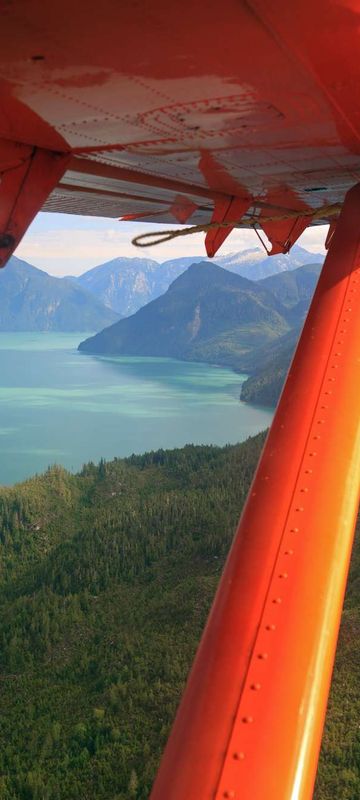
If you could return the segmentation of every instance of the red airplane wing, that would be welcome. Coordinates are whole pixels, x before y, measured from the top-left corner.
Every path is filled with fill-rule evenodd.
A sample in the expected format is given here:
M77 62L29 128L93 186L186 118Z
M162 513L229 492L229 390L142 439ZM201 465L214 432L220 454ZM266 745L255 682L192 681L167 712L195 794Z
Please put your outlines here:
M223 0L189 4L161 1L120 3L116 0L45 5L39 0L19 0L14 4L3 2L0 77L0 266L4 265L38 209L212 226L206 236L207 251L213 255L234 225L260 225L270 240L273 252L286 252L307 225L336 219L343 202L339 223L331 228L329 253L212 611L152 795L155 800L237 800L309 800L312 792L359 493L360 445L358 417L359 373L360 184L360 95L359 0Z
M104 0L103 4L79 2L44 7L40 0L24 1L3 7L0 78L2 99L0 118L0 159L6 171L25 158L31 158L35 148L68 156L50 177L48 168L44 168L44 187L39 177L29 185L35 207L47 210L167 222L187 221L190 225L219 221L218 207L230 206L234 197L243 202L245 210L234 223L244 225L259 216L274 249L287 250L307 223L331 220L329 207L343 202L345 192L358 180L360 169L360 121L353 102L360 80L360 64L357 54L357 5L355 0L320 0L312 5L306 0L268 2L262 0L195 3L188 8L177 2L131 3ZM14 234L9 218L2 224L18 243L23 219ZM13 143L20 155L8 157L9 143ZM301 224L294 225L294 214L300 216Z

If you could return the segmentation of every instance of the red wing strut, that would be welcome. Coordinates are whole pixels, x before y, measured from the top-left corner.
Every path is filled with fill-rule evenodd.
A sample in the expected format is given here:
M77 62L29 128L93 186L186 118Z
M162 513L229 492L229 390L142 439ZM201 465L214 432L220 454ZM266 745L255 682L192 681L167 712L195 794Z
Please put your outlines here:
M311 798L349 558L359 488L360 304L360 184L360 120L357 96L360 79L358 0L221 0L209 0L186 7L179 0L126 3L104 0L100 6L87 0L62 0L62 4L20 0L3 4L0 69L0 268L4 265L38 210L197 226L207 226L206 251L213 257L233 227L259 226L267 233L274 253L286 253L307 225L332 221L328 255L296 353L153 790L152 800L307 800Z
M348 193L289 374L250 492L151 796L151 800L310 800L312 796L359 497L360 459L360 225L360 183Z

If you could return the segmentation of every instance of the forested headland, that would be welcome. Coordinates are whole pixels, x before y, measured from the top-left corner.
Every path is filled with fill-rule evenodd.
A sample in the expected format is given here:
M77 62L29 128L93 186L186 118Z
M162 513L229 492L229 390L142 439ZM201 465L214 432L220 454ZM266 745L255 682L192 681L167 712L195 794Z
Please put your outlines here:
M86 466L75 476L56 466L18 486L0 489L0 605L0 798L9 800L146 800L210 605L259 454L263 439L261 434L240 445L222 448L190 446ZM357 800L360 796L360 662L358 655L360 588L360 552L358 544L353 556L315 796L316 800Z

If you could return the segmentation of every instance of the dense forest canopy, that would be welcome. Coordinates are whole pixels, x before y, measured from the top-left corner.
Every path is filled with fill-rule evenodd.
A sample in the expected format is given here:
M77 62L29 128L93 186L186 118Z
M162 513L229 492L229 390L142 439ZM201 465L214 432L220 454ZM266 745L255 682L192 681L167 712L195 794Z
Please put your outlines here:
M240 445L222 448L189 446L174 451L159 451L126 459L87 465L75 476L56 466L20 485L0 491L1 544L0 614L0 797L5 800L147 800L159 759L177 706L261 448L262 434ZM316 800L356 800L360 795L360 742L358 721L360 706L360 665L357 652L359 622L360 572L359 547L354 552L315 796Z

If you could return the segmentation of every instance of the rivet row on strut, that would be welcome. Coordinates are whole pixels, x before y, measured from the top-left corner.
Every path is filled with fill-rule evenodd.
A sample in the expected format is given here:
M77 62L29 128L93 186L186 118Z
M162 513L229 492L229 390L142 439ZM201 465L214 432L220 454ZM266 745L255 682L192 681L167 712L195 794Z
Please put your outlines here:
M322 386L312 425L309 431L308 442L312 439L318 441L321 447L321 437L315 433L314 425L326 425L327 415L331 409L333 390L325 388L326 384L335 382L335 377L329 375L329 370L338 368L338 364L332 363L332 358L340 358L342 353L337 350L330 357L323 377ZM298 486L295 491L292 506L289 510L287 530L288 535L301 533L299 527L291 524L293 513L305 512L305 506L297 504L297 495L302 494L309 494L311 490L311 483L307 486ZM249 681L248 686L253 694L267 687L263 686L266 674L264 673L262 682L250 679L252 672L256 672L253 658L249 664L248 677ZM311 477L315 471L306 463L309 458L314 459L317 455L317 451L305 449L305 454L303 458L303 468L300 473ZM268 603L279 607L277 614L281 613L281 606L284 600L282 596L273 595L270 586L268 599L263 611L266 615ZM236 749L232 751L233 761L246 762L246 749ZM274 622L268 622L259 630L258 639L261 635L261 630L276 634L279 625ZM254 657L256 656L257 661L267 662L269 654L265 651L258 650L255 643ZM278 562L281 558L295 555L292 547L286 546L279 551ZM254 723L254 719L250 712L240 718L244 724ZM283 569L274 573L273 582L276 574L279 579L289 578L289 573ZM223 794L226 799L235 797L235 789L227 789ZM333 348L344 345L344 339L334 340ZM343 337L347 332L346 328L341 328L340 333ZM351 307L346 307L346 313L351 311ZM323 412L320 417L317 408ZM344 323L348 322L348 318L343 318ZM267 475L262 479L269 480L269 476ZM324 404L323 396L328 399ZM345 297L344 304L349 301ZM256 723L253 732L255 736ZM357 277L353 282L358 283ZM284 535L286 542L286 531Z

